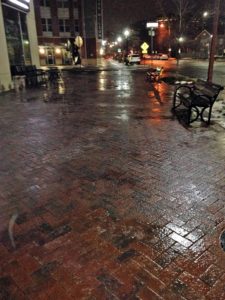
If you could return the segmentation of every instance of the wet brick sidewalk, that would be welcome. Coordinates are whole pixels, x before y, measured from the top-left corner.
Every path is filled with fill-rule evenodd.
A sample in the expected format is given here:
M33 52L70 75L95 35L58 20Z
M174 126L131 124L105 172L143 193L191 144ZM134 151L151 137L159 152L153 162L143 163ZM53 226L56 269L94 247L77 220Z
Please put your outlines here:
M225 130L214 123L210 128L198 127L186 129L170 115L172 88L164 84L149 85L144 80L144 72L123 69L98 72L64 73L64 82L51 87L0 96L0 238L0 299L30 299L34 300L49 299L57 300L76 299L96 300L107 299L147 300L162 299L203 299L214 300L225 299L225 255L219 243L219 237L225 226L224 188L225 176Z

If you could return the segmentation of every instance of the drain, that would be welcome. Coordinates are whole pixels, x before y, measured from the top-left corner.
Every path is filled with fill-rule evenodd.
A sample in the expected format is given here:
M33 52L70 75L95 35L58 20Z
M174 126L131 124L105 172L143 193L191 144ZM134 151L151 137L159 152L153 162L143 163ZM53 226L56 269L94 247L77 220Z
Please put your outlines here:
M225 252L225 231L221 234L220 238L221 246Z

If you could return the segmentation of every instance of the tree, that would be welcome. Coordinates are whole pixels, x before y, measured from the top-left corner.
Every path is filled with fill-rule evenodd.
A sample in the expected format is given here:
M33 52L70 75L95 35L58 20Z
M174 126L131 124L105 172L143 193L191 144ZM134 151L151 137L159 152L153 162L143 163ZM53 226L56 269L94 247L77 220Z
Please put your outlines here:
M193 2L194 1L188 0L172 0L172 1L174 4L176 11L175 13L177 14L179 22L179 25L178 30L180 36L184 31L184 22L187 16L188 15L192 12L193 13L195 6Z
M189 30L190 32L190 27L192 27L192 32L194 28L198 31L198 28L196 26L197 23L201 23L203 8L205 5L205 1L203 0L172 0L168 4L168 0L160 0L156 3L158 4L158 8L162 16L166 17L168 18L171 14L173 22L170 27L172 28L173 25L173 31L175 36L180 36L184 34L187 34ZM195 26L191 26L194 22ZM199 33L199 32L196 32L196 34Z

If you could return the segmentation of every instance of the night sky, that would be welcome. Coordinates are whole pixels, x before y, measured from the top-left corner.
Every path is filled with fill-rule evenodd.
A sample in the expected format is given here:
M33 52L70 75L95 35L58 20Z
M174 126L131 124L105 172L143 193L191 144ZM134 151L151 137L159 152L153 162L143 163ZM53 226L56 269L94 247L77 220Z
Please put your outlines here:
M110 31L114 32L118 32L136 21L147 19L151 20L153 15L154 16L160 15L158 10L157 12L156 1L144 0L103 0L104 14L104 22L105 32Z
M163 15L174 12L173 7L173 2L177 0L166 0L103 0L104 14L104 32L107 33L108 31L113 32L116 34L122 31L125 27L129 27L131 24L142 20L155 21L158 16ZM208 5L212 4L213 0L185 0L191 3L196 3L200 6L202 2L206 10Z

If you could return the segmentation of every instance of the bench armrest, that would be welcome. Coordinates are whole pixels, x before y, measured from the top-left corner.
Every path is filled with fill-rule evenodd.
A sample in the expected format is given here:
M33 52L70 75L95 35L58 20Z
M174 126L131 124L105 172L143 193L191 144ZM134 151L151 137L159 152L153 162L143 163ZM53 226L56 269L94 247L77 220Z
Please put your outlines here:
M185 85L180 85L177 87L176 88L174 93L176 94L174 95L181 94L186 94L191 95L193 92L193 86L191 85L187 85L183 84Z

